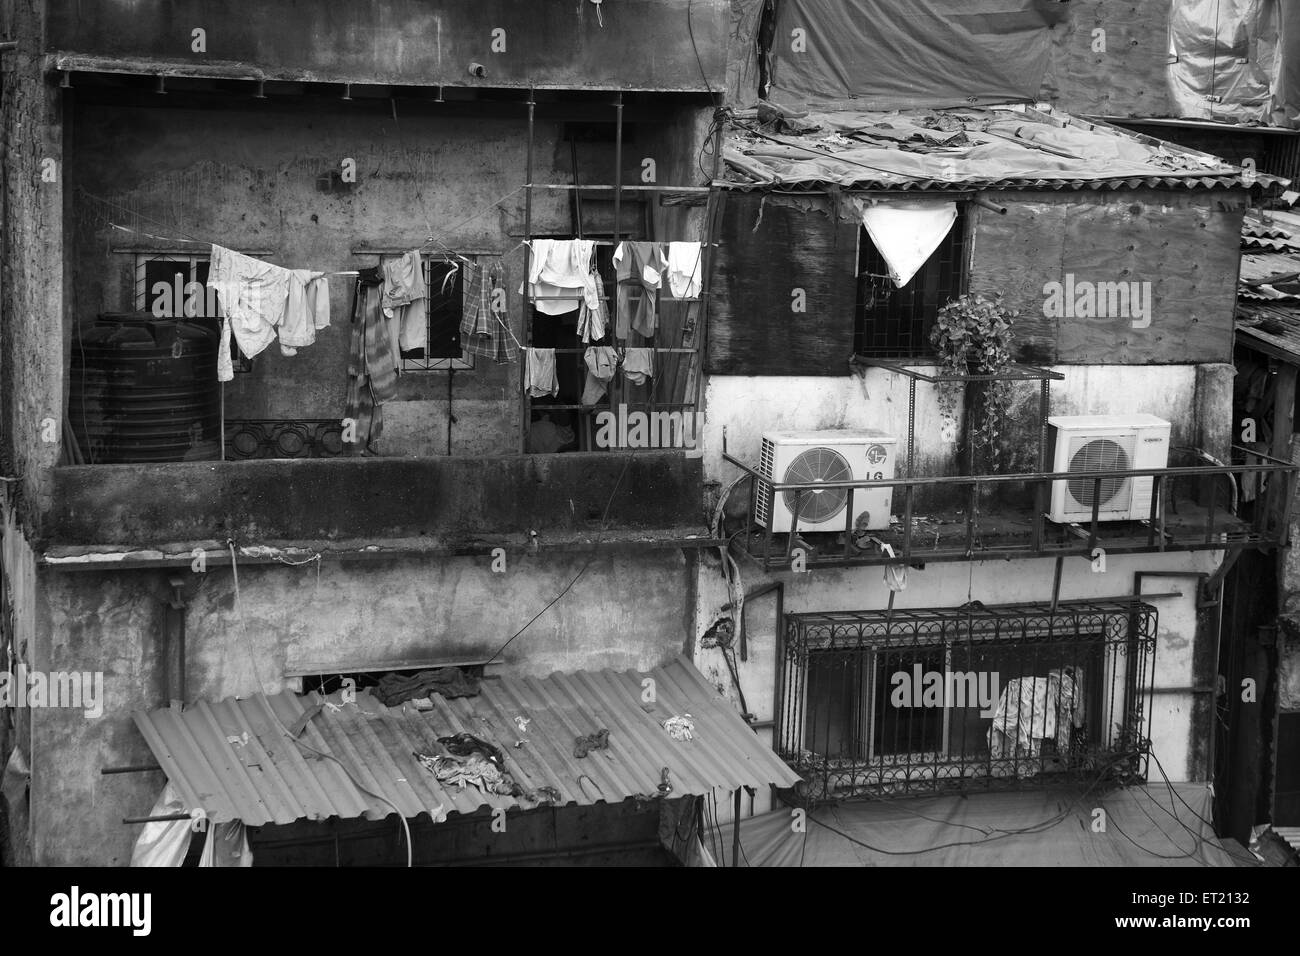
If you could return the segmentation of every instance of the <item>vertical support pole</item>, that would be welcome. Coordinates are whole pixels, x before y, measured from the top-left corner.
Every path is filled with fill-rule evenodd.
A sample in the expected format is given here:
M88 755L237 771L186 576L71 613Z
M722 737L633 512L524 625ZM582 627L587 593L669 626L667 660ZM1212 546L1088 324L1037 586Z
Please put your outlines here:
M1050 379L1041 379L1040 384L1040 416L1038 466L1038 473L1042 474L1048 471L1046 455L1048 420L1050 412ZM1034 487L1034 513L1032 525L1033 549L1036 553L1041 552L1044 546L1044 520L1043 515L1046 509L1045 490L1049 487L1039 480Z
M520 357L520 376L521 414L520 453L527 453L531 414L531 404L528 393L528 350L532 342L532 296L528 281L531 270L531 222L533 187L533 159L535 135L535 94L530 86L527 103L528 117L526 160L524 247L524 292L521 303L521 323L522 343L525 347Z
M615 102L616 116L615 161L614 192L614 242L616 248L620 238L621 223L622 159L623 137L623 96L620 91Z
M738 786L734 794L733 817L733 836L732 859L732 867L736 869L739 865L740 839L740 829L741 797L742 789Z

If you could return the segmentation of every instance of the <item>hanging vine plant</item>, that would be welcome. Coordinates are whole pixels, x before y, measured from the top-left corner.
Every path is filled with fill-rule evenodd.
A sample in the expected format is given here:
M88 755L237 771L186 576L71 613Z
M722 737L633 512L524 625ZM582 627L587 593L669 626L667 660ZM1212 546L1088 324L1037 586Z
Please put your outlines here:
M938 356L942 374L957 376L1002 374L1012 365L1013 322L1018 314L1002 306L1000 293L989 296L967 293L940 308L930 339ZM999 464L1001 439L1011 398L1010 383L995 381L968 382L955 379L941 384L939 390L940 410L945 418L955 422L957 397L965 393L969 411L968 423L972 474L976 466L975 455L982 450L986 453L990 472L996 472Z

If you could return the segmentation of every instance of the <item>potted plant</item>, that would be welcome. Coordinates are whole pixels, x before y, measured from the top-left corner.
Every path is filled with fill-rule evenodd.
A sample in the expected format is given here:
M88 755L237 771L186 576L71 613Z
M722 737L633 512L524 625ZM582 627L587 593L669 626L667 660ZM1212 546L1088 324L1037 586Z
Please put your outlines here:
M1002 306L1000 294L987 295L967 293L940 308L930 339L939 359L942 376L952 376L951 380L942 383L939 389L940 409L945 418L955 423L957 396L964 393L967 411L967 442L970 453L970 474L978 474L977 466L986 460L988 473L995 473L999 463L1001 438L1011 397L1010 383L993 380L967 381L966 376L1000 375L1012 365L1013 322L1018 314Z

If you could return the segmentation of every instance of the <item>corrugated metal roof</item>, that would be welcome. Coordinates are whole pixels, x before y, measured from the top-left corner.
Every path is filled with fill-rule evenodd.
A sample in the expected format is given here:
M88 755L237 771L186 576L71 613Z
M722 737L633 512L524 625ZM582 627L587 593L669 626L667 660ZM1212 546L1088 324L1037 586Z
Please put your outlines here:
M346 704L338 692L327 697L288 693L199 702L183 711L166 709L135 713L135 721L163 769L190 809L202 808L211 822L239 820L251 825L282 824L301 819L384 817L395 807L407 818L428 811L436 821L451 812L470 813L484 806L526 809L541 805L616 803L635 796L655 796L665 766L674 796L704 793L714 788L792 786L799 777L771 751L686 658L649 672L583 671L546 677L485 679L477 696L449 700L434 694L432 711L417 711L412 704L387 708L364 690ZM441 784L413 755L447 753L436 739L467 731L501 749L508 772L525 795L505 796ZM575 738L608 728L609 748L574 757ZM666 718L687 713L694 724L693 740L675 741L662 726ZM655 702L643 703L643 680L654 679ZM296 739L286 733L306 724ZM526 719L526 731L517 726L515 717ZM538 793L552 787L559 798Z
M1286 302L1268 303L1240 301L1237 310L1236 333L1239 344L1261 348L1267 352L1300 364L1300 302Z

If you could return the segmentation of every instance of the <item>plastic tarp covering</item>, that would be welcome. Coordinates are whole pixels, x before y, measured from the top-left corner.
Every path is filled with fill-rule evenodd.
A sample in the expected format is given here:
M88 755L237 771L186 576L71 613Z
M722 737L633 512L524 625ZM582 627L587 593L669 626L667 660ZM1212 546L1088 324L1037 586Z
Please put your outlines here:
M180 867L188 851L192 831L190 820L145 822L134 846L130 866L135 867ZM150 816L162 816L188 812L176 788L169 781L153 807Z
M741 821L742 860L755 867L842 866L1252 866L1257 862L1236 843L1221 844L1211 829L1211 793L1207 784L1182 784L1157 784L1133 787L1102 794L1060 790L999 792L903 799L856 801L810 811L802 832L795 832L791 809L781 809ZM731 824L705 835L705 843L730 847ZM718 864L730 865L730 853Z
M771 99L785 103L821 103L854 99L864 109L890 109L1034 101L1050 58L1050 27L1068 16L1068 5L1047 0L782 0L777 5L773 55Z
M1280 104L1286 98L1278 93L1282 79L1280 28L1281 16L1277 0L1174 0L1169 27L1171 53L1178 57L1169 70L1170 95L1180 116L1224 122L1293 126Z
M848 186L864 183L889 185L920 181L952 183L1022 181L1087 181L1132 177L1189 177L1233 175L1235 168L1220 161L1156 143L1144 143L1136 137L1106 127L1050 123L1024 111L966 109L947 111L864 112L856 111L815 112L793 121L798 131L791 134L762 134L742 129L724 143L724 158L731 173L766 184L822 182Z

